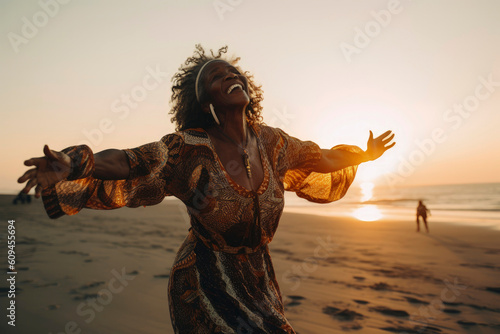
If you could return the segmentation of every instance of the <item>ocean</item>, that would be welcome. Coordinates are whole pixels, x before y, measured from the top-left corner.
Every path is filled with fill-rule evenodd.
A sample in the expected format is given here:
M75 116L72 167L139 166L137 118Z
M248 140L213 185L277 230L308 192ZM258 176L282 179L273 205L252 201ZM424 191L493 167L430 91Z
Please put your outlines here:
M349 216L366 221L375 221L381 219L394 219L406 221L415 221L416 208L419 200L423 201L427 208L432 212L428 220L460 224L489 226L500 230L500 183L461 184L447 185L415 186L403 186L395 187L379 186L369 182L353 184L344 198L336 202L328 204L315 204L299 198L294 193L287 193L285 211L326 216Z
M351 187L345 197L338 201L327 204L312 203L297 197L293 192L286 192L285 199L285 212L292 212L334 217L343 216L353 217L363 221L376 221L381 219L390 220L399 220L403 222L414 222L418 201L422 200L431 212L429 222L435 221L478 226L488 226L500 230L500 183L461 184L447 185L413 186L405 186L391 187L375 185L369 182L361 183L355 183ZM174 198L166 198L166 200L174 200Z

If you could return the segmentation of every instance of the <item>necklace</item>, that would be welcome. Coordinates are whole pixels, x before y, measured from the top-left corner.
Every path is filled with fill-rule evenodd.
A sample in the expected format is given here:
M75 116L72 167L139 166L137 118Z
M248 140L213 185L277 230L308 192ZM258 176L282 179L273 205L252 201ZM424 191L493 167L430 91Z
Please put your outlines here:
M241 145L240 145L233 139L226 134L218 127L217 128L217 129L222 135L228 139L234 144L237 146L243 151L242 156L243 162L246 170L247 176L250 180L252 177L251 168L249 156L247 149L248 141L248 134L250 130L247 128L245 144L243 148Z

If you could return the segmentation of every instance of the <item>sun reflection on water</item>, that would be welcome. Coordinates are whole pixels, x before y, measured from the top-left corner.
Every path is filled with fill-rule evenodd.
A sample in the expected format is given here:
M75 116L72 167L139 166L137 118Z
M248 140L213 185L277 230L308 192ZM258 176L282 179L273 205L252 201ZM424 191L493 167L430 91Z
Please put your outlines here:
M364 202L370 200L373 196L373 192L374 184L371 182L364 182L360 185L362 197L361 198L361 202Z
M371 204L363 204L351 213L353 217L359 220L364 221L376 221L382 218L383 216L377 205ZM373 196L373 192L374 184L371 182L364 182L360 185L361 191L361 202L365 202L370 200Z
M352 212L352 216L357 219L363 221L376 221L382 218L382 214L376 205L370 205L372 204L368 205L361 205L363 206L357 209Z

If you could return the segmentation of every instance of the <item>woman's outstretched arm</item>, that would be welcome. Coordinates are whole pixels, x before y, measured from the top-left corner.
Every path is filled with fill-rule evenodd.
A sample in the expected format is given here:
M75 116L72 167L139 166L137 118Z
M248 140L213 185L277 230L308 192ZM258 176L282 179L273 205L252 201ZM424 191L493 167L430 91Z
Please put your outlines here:
M22 191L27 193L35 186L35 197L40 197L43 189L54 185L60 181L67 179L72 174L72 162L70 157L63 152L51 150L46 144L43 150L45 156L41 157L28 159L23 163L27 166L32 166L36 167L25 172L18 180L19 184L28 181ZM115 180L126 179L129 175L130 169L125 151L114 149L109 149L93 155L94 161L94 170L92 176L97 179L108 180Z
M130 171L129 163L126 154L123 150L113 149L108 149L94 154L95 166L95 170L93 174L94 178L105 180L116 180L127 179L129 175Z
M395 142L389 144L394 137L394 135L391 131L387 131L381 135L374 139L373 134L370 130L370 136L367 145L367 150L361 153L356 153L343 150L330 150L322 149L322 156L315 168L314 171L320 173L329 173L346 168L347 167L361 164L361 163L377 159L386 151L394 146Z

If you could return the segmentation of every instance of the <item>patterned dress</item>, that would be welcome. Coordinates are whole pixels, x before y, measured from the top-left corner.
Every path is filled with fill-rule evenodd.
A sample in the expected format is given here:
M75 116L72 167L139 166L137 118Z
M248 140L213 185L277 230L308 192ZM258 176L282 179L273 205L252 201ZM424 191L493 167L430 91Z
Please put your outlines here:
M285 316L282 299L272 264L268 247L277 228L284 204L284 190L295 191L298 196L314 202L327 203L340 199L346 192L356 174L356 165L333 173L316 173L311 171L322 156L320 149L314 142L299 140L278 129L256 124L252 128L257 137L265 177L257 191L250 191L233 181L218 157L207 133L202 129L192 129L167 135L159 141L125 151L129 160L131 171L128 180L100 180L92 178L93 155L88 147L71 147L64 150L73 160L73 172L68 179L44 190L43 199L47 213L51 218L75 214L83 208L112 209L125 206L132 207L157 204L170 195L177 197L186 205L191 221L188 235L178 252L171 272L168 290L171 320L176 333L295 333ZM361 152L358 147L341 145L331 149Z

